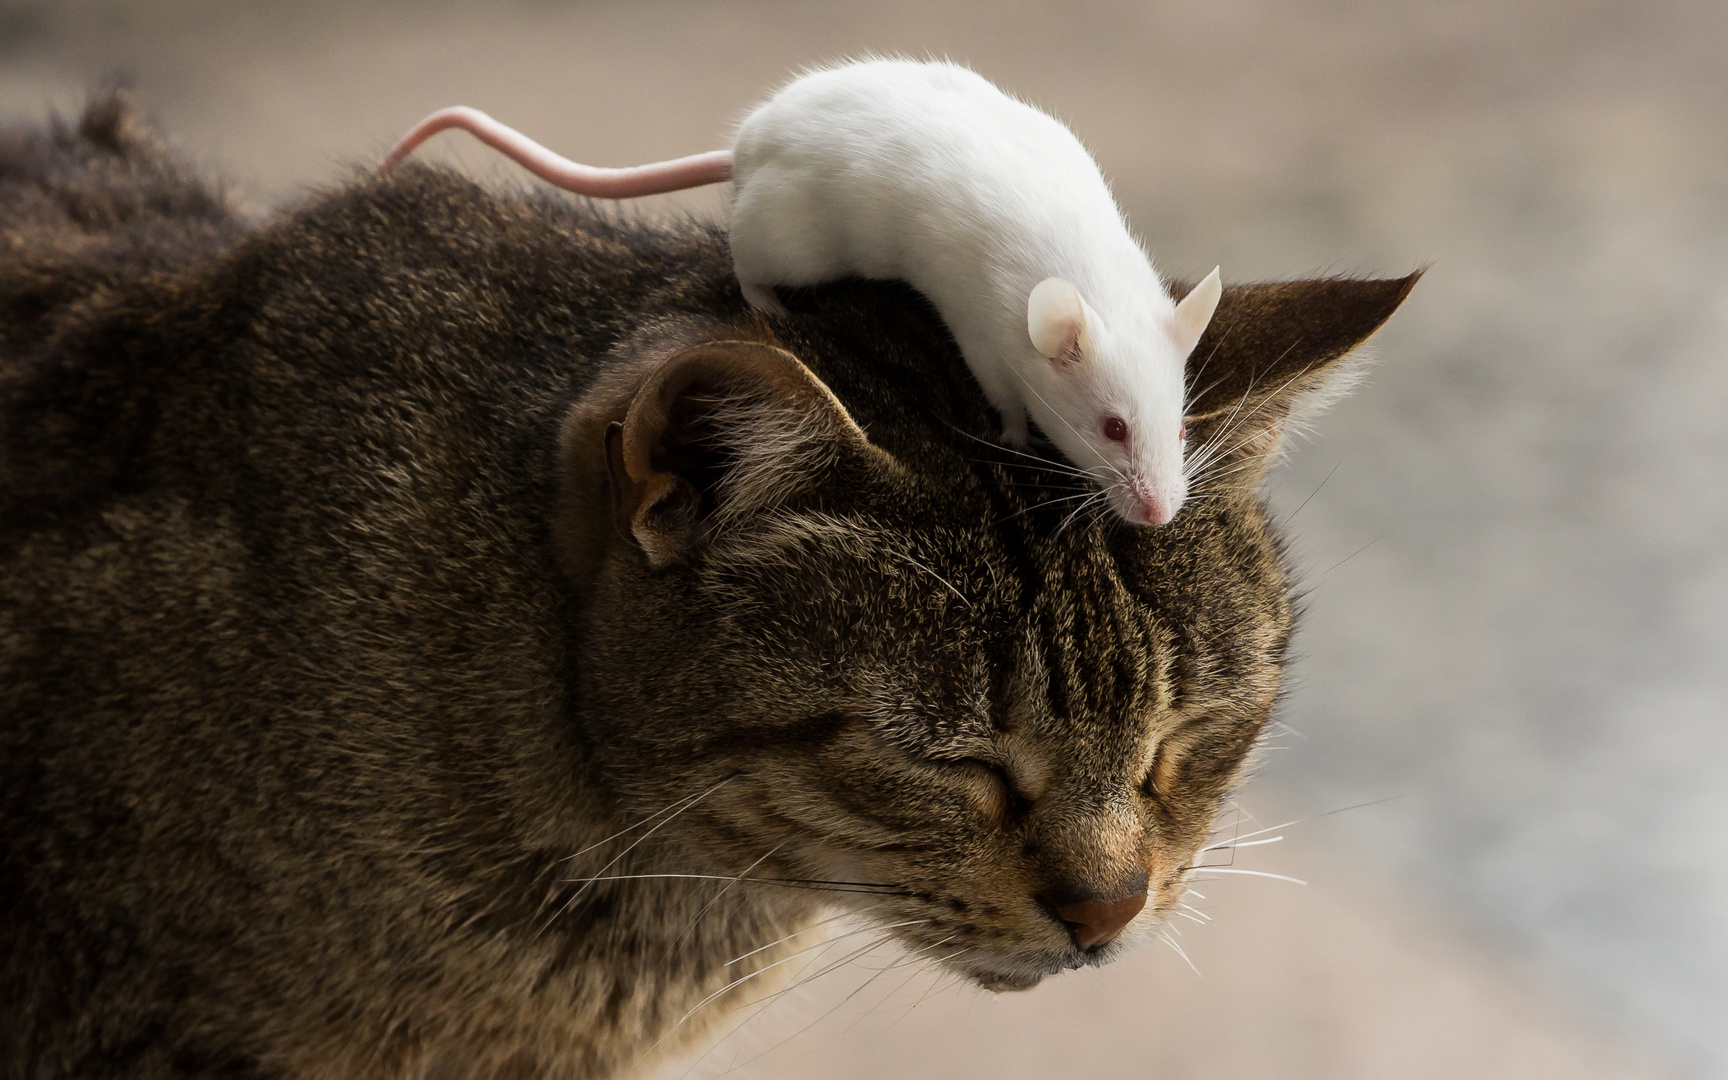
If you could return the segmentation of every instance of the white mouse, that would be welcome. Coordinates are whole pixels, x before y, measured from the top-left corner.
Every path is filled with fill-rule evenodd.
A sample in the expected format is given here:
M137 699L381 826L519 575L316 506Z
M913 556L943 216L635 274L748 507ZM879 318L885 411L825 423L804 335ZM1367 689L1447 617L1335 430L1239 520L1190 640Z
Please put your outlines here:
M1185 362L1215 311L1222 287L1216 269L1178 304L1172 302L1142 247L1130 233L1095 162L1068 128L1038 109L1017 101L977 74L951 63L872 59L804 74L745 116L731 149L627 169L598 169L568 161L472 108L446 109L429 117L403 138L379 171L388 171L429 136L452 126L469 131L549 182L580 194L624 199L733 179L730 236L735 269L747 301L769 314L784 314L772 287L812 285L852 276L906 280L932 301L956 339L971 371L1003 419L1002 442L1025 448L1029 416L1065 456L1099 484L1114 511L1127 522L1162 526L1174 517L1186 497L1183 414Z

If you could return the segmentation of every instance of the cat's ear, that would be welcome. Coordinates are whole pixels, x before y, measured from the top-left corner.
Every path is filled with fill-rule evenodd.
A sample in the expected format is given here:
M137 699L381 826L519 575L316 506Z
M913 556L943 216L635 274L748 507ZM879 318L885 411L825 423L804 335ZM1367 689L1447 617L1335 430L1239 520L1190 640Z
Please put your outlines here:
M1189 395L1186 420L1191 467L1198 466L1196 482L1204 484L1208 475L1233 478L1229 482L1247 487L1257 483L1291 428L1316 415L1354 386L1365 360L1359 347L1394 313L1422 276L1421 270L1400 279L1331 278L1223 287L1213 317L1187 360ZM1190 289L1172 282L1172 293L1182 297Z
M1067 363L1084 357L1088 351L1088 308L1076 287L1066 280L1052 277L1042 281L1030 292L1028 300L1028 330L1032 343L1040 354L1057 363Z
M773 345L750 341L713 341L689 348L667 359L637 390L623 419L606 428L605 450L618 532L634 540L655 568L670 564L700 546L715 530L782 504L826 481L833 466L842 461L887 456L869 440L831 390L790 353Z

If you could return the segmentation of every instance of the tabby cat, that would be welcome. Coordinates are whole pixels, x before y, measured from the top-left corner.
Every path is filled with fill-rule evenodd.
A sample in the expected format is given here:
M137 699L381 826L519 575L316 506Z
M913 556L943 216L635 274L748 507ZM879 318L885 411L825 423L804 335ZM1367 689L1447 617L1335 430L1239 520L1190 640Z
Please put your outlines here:
M849 908L923 958L1000 991L1119 957L1177 904L1186 872L1273 709L1292 624L1289 574L1257 487L1293 415L1335 389L1354 349L1398 307L1416 279L1306 281L1230 287L1192 360L1191 457L1207 462L1179 519L1158 531L1120 524L1069 467L994 445L999 424L930 306L903 284L853 281L786 295L790 316L765 323L741 301L720 227L642 224L558 197L497 194L436 168L356 181L260 222L174 160L120 98L102 97L77 122L0 134L0 1077L612 1078L699 1043L728 1007L761 994Z

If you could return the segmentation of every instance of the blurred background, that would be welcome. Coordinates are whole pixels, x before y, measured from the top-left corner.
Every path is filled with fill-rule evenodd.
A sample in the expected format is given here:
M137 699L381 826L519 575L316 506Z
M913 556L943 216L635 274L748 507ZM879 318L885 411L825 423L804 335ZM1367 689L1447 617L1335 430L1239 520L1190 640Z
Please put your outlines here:
M1093 150L1164 271L1192 278L1221 263L1227 280L1433 269L1378 341L1381 364L1274 476L1271 493L1288 522L1309 594L1283 729L1241 799L1242 831L1298 819L1235 864L1309 882L1211 874L1201 923L1178 921L1187 960L1156 942L1110 970L1069 974L1027 994L990 998L879 951L812 980L667 1077L1303 1077L1728 1077L1728 139L1728 5L1718 0L1210 0L1206 2L627 0L368 3L355 0L0 0L0 114L13 123L72 110L98 81L122 75L185 153L222 175L262 215L371 166L420 116L449 103L477 105L577 159L618 166L718 147L741 112L801 66L870 51L954 57L1068 121ZM502 186L528 183L461 135L444 135L423 152ZM646 212L719 212L713 191L648 204Z

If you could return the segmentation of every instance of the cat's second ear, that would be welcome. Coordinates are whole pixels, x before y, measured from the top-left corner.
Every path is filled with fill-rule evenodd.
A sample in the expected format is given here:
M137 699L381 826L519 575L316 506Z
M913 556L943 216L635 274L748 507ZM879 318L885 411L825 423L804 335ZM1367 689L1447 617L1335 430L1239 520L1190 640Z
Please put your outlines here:
M1332 278L1229 286L1223 289L1214 314L1186 362L1190 398L1186 411L1189 463L1198 485L1205 485L1208 476L1233 477L1232 484L1253 485L1280 448L1289 427L1313 416L1350 389L1360 372L1360 346L1394 313L1422 276L1420 271L1397 279ZM1172 292L1181 297L1188 289L1172 282Z
M689 348L666 360L637 391L622 421L609 425L604 439L618 531L636 542L654 567L666 566L698 547L717 530L784 503L830 480L835 465L886 458L867 438L832 391L789 352L767 343L748 341L713 341Z

